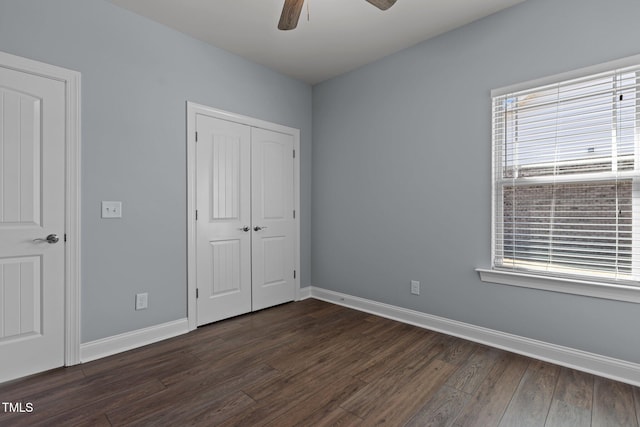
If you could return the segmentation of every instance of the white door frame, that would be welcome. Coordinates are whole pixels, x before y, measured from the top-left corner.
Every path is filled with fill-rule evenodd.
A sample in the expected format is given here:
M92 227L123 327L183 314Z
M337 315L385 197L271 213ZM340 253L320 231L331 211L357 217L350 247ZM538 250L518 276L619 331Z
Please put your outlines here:
M65 146L65 239L65 365L68 366L80 363L80 259L80 218L81 148L81 97L80 93L81 83L81 73L2 52L0 52L0 67L51 79L63 82L65 86L65 115L66 119Z
M196 201L196 139L196 116L200 114L246 125L292 135L294 139L294 147L296 154L294 161L294 208L296 213L295 222L295 269L297 273L295 280L295 300L300 300L300 199L299 195L300 167L299 144L301 132L297 129L225 111L191 102L187 102L187 212L187 235L188 239L187 246L187 286L188 320L189 330L197 329L196 274L196 225L195 221Z

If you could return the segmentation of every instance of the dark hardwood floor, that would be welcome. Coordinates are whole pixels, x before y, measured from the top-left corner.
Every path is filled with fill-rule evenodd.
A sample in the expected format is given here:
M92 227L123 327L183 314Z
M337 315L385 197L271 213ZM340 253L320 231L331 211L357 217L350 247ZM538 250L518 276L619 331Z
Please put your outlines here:
M640 427L640 389L631 386L323 302L310 299L208 325L186 335L85 364L56 370L0 385L0 401L32 403L32 413L4 413L0 406L0 425L57 426L174 426L191 425L214 426L406 426L628 426Z

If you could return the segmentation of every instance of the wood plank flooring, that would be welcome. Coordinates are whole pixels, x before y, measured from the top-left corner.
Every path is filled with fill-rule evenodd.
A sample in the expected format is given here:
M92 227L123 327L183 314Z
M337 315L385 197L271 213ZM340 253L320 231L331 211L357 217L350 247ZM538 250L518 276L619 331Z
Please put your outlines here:
M30 402L34 407L31 413L7 413L0 405L0 425L21 426L279 426L479 426L567 426L640 427L640 389L631 386L331 304L310 299L207 325L189 334L82 365L60 369L0 385L0 402Z

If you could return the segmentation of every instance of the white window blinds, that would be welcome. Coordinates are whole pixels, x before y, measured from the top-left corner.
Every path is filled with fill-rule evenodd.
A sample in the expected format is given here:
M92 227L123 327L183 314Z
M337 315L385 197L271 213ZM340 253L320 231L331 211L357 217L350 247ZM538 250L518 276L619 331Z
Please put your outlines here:
M606 72L493 97L494 213L493 268L527 271L546 274L617 280L638 280L640 273L640 173L639 155L640 65Z

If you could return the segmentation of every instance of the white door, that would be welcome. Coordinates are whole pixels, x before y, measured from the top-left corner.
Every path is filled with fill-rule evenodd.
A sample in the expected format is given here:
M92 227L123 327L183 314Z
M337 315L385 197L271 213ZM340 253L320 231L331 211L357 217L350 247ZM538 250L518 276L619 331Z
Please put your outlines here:
M247 126L202 115L196 115L196 126L198 137L196 145L196 192L198 217L196 222L197 284L198 293L197 304L197 324L202 325L251 311L251 271L250 146L251 131Z
M65 148L65 83L0 67L0 382L64 365L64 300Z
M252 224L253 228L252 245L252 309L257 310L294 300L295 296L294 266L295 262L294 177L294 159L293 136L257 128L252 128Z
M196 254L197 326L286 302L295 300L295 282L294 155L293 150L294 138L290 135L269 131L204 115L196 114L196 147Z

